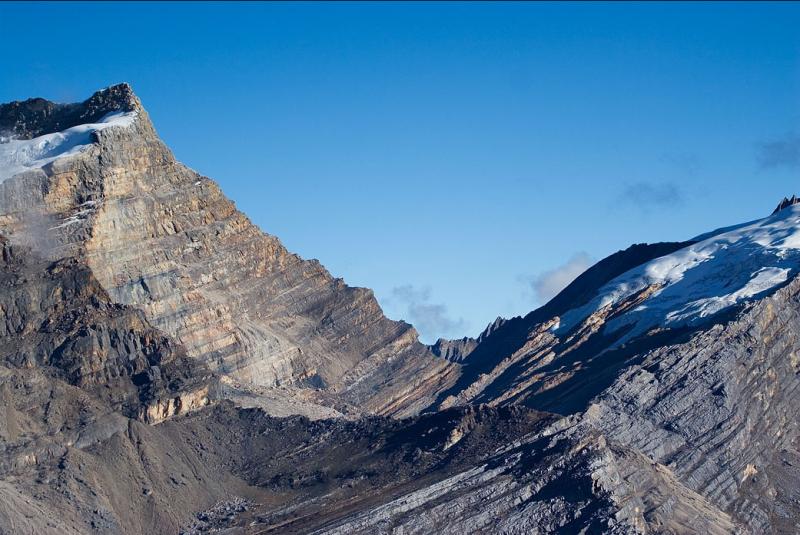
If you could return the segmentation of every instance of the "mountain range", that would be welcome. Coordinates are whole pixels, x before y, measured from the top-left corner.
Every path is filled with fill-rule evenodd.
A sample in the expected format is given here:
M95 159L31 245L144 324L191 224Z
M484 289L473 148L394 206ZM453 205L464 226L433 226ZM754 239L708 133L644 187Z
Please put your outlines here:
M633 245L596 263L543 306L522 317L496 319L478 337L421 344L413 326L386 318L370 289L349 287L315 260L301 259L239 212L214 181L176 161L128 84L102 89L80 104L57 104L37 97L0 106L0 533L797 533L800 529L799 375L800 367L800 204L792 196L766 217L675 242Z

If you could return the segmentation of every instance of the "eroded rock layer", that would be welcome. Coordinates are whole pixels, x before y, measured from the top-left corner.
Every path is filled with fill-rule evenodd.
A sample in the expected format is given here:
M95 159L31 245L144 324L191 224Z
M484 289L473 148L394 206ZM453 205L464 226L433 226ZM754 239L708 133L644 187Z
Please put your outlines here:
M14 246L0 236L0 352L0 361L16 369L40 368L48 374L92 393L126 416L156 423L179 412L196 409L207 404L209 390L212 386L211 375L203 365L188 358L184 349L167 335L152 327L140 310L113 303L89 270L72 258L53 262L39 258L24 246Z

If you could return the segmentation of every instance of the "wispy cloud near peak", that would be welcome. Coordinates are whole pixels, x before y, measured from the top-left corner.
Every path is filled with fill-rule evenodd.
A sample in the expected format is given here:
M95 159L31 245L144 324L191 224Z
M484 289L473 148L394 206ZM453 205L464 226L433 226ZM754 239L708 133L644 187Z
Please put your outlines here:
M537 303L543 304L551 299L594 263L594 261L586 252L579 252L570 257L565 263L550 270L545 271L529 280L530 285Z
M394 287L390 298L386 300L386 304L398 310L403 310L404 318L414 325L424 342L431 343L440 337L462 336L467 325L463 317L455 318L450 315L445 304L439 303L431 303L431 287L417 287L410 284Z

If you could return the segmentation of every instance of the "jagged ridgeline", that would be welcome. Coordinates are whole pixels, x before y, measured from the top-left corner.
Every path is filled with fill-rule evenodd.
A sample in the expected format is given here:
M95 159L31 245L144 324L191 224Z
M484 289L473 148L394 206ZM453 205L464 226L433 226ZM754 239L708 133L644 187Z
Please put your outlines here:
M800 204L786 198L769 217L677 242L635 245L598 262L546 305L523 317L495 320L479 337L422 345L411 325L386 319L370 290L346 286L314 260L303 260L252 224L210 179L175 161L128 84L100 90L83 103L62 105L36 98L0 107L0 533L195 533L226 529L246 533L791 533L800 531L800 457L797 452L800 331Z

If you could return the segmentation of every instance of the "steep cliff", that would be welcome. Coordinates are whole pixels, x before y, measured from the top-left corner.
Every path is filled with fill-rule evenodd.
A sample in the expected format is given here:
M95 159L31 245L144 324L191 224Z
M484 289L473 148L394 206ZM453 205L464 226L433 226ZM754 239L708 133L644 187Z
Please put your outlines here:
M88 269L73 259L50 262L39 258L24 246L13 246L0 235L0 340L0 361L14 369L39 368L51 376L82 388L106 402L112 408L127 416L151 422L205 405L213 383L207 367L190 361L182 347L150 325L141 311L112 302Z
M145 110L127 84L104 89L82 104L58 105L37 99L0 106L0 130L14 137L16 152L7 157L20 172L0 184L0 230L13 242L27 245L48 259L74 258L85 265L113 302L138 308L153 326L176 339L189 355L238 386L227 390L233 396L265 388L281 388L309 403L333 406L345 413L411 414L430 403L432 393L455 380L458 368L436 357L421 343L411 325L386 319L370 290L349 287L331 276L316 260L306 261L288 252L276 238L260 231L226 198L215 183L177 162L156 134Z

